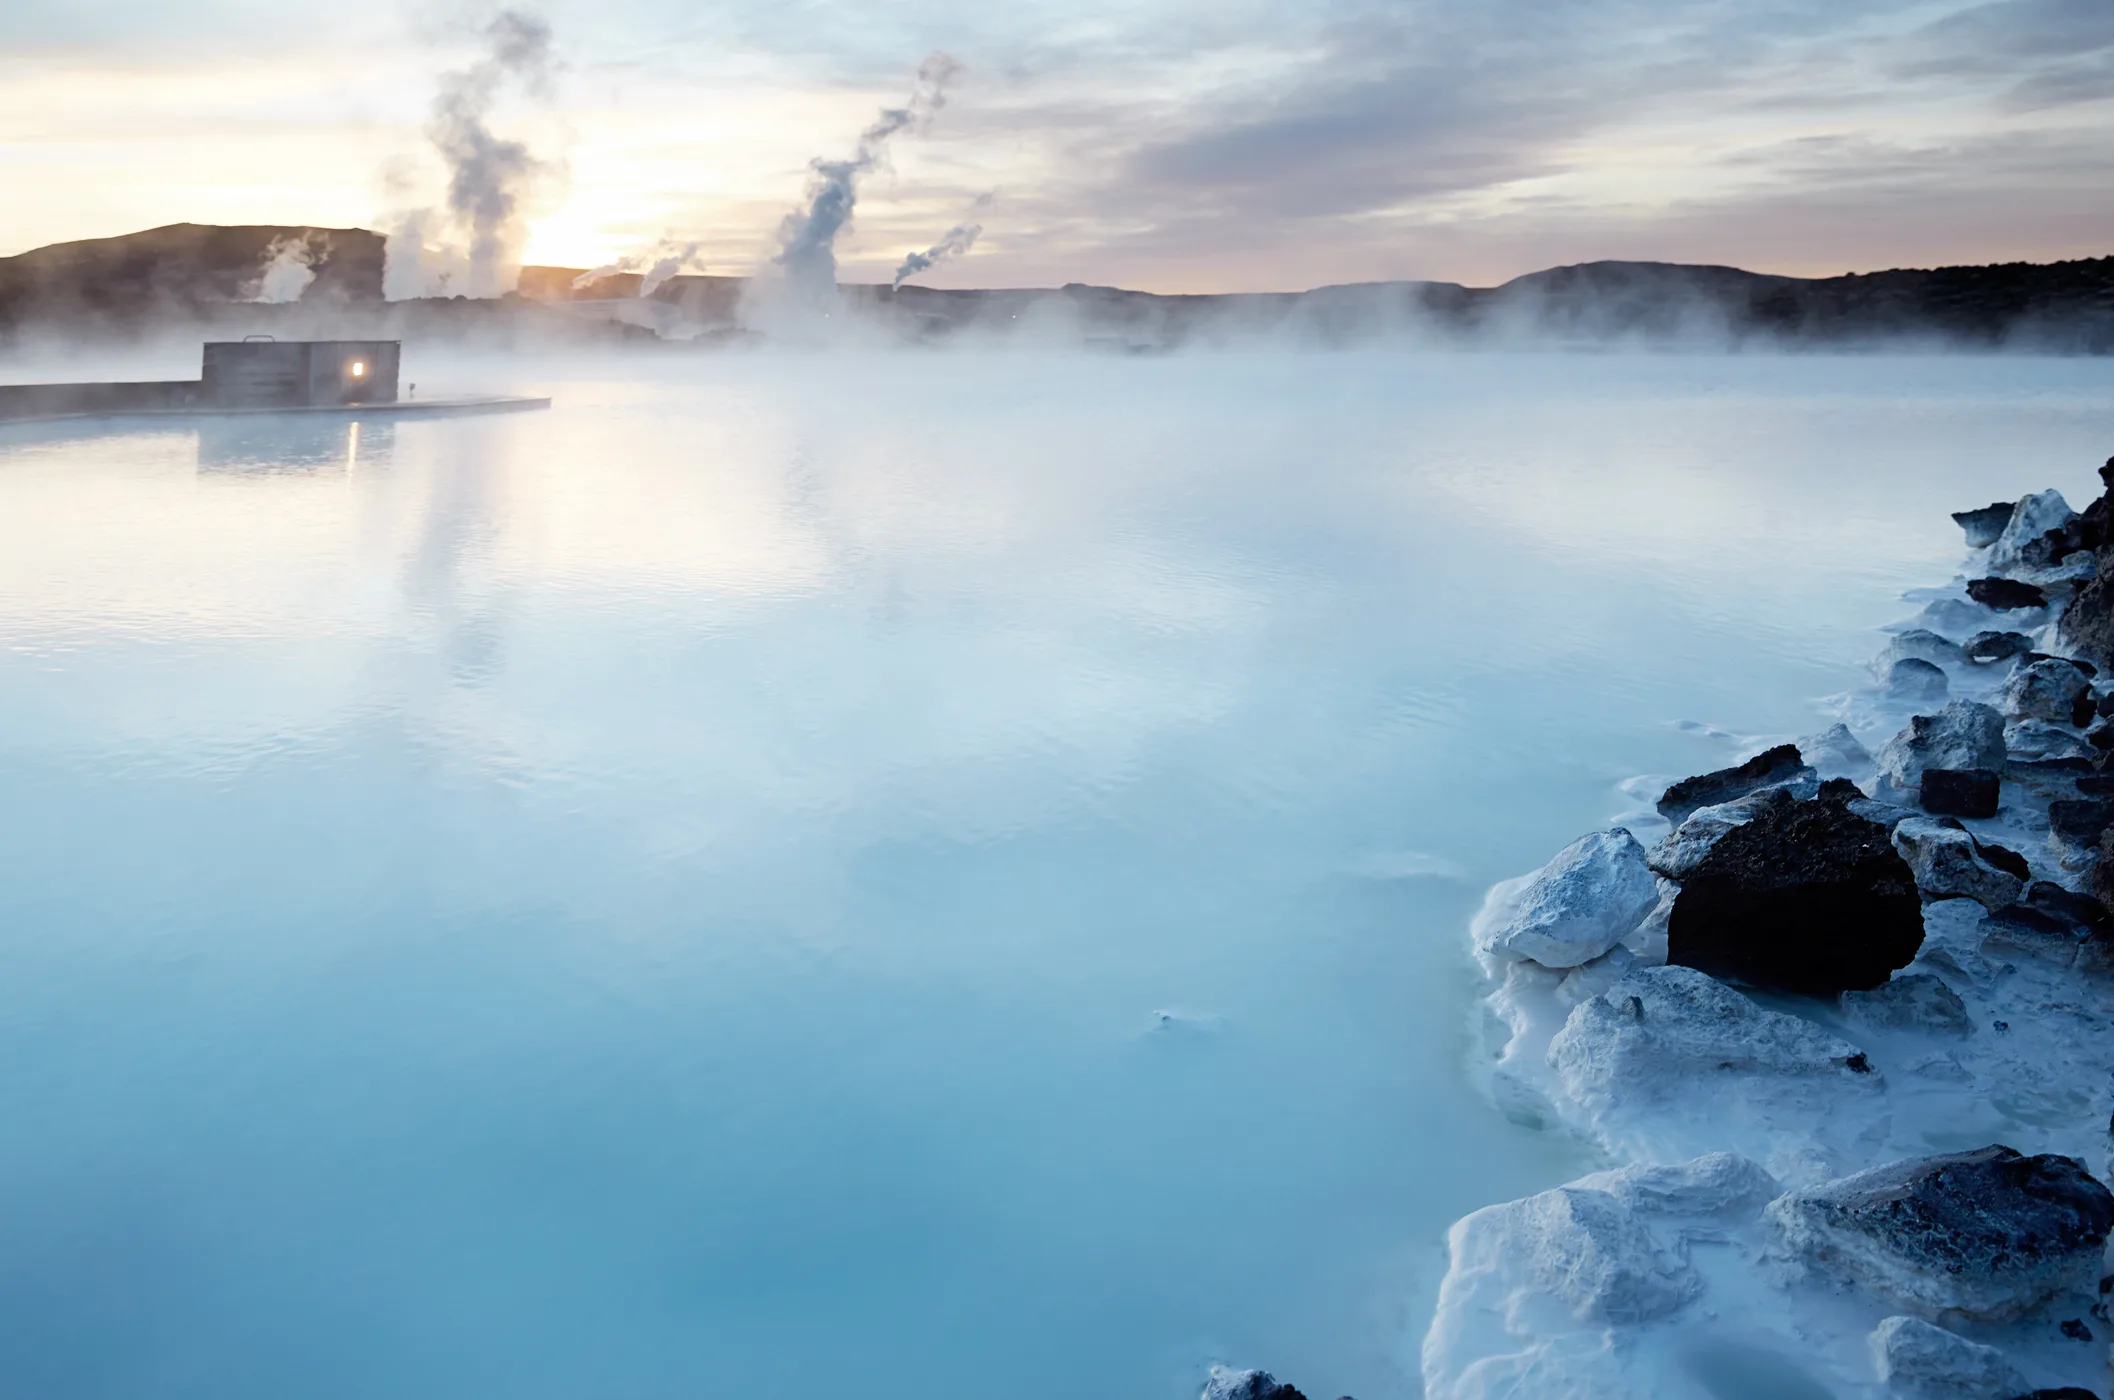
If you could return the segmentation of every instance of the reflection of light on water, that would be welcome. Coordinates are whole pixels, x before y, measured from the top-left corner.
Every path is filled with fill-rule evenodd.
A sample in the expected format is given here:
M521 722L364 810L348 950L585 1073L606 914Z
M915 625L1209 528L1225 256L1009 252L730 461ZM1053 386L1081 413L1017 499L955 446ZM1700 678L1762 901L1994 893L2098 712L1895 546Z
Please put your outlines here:
M359 445L360 422L356 419L349 423L348 428L346 456L346 471L349 475L355 468Z

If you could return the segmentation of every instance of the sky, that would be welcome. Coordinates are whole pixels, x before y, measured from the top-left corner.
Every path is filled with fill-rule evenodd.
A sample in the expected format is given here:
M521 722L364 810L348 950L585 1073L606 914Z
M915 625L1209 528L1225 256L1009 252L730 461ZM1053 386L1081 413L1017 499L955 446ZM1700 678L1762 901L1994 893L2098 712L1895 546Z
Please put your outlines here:
M812 159L844 159L879 108L904 103L921 60L942 50L964 65L945 108L866 177L839 253L844 281L884 280L903 256L972 217L984 230L971 252L919 279L940 286L1044 286L1079 281L1166 291L1264 291L1403 277L1490 285L1541 267L1606 258L1722 263L1794 275L2114 254L2114 0L1305 0L1298 6L1227 0L514 0L551 25L557 68L540 94L510 88L490 117L496 133L528 144L541 172L528 195L526 261L592 267L671 240L697 244L700 270L744 273L769 263L781 219L802 201ZM8 0L0 25L0 253L182 221L376 227L438 197L443 174L424 132L441 74L464 67L496 8L457 3L298 7L257 0Z

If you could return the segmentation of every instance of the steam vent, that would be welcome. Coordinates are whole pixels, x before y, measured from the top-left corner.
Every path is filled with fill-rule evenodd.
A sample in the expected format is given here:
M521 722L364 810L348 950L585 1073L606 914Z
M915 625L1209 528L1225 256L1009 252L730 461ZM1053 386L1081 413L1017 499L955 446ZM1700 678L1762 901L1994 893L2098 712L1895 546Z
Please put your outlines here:
M0 385L0 421L32 419L138 415L347 411L377 407L395 414L499 411L550 406L548 398L484 397L402 401L399 397L400 342L384 340L280 341L267 337L253 337L240 341L206 342L200 380Z

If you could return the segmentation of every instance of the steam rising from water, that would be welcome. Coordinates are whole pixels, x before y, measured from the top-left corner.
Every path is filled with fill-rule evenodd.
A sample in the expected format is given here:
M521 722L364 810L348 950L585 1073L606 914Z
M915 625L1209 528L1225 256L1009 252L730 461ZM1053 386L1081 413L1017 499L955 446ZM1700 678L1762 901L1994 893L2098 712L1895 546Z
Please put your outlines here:
M803 299L820 302L836 289L835 239L851 222L860 178L882 160L892 137L907 128L921 128L946 104L945 86L961 71L961 64L943 52L935 52L919 68L913 95L904 107L884 109L860 136L851 158L832 161L818 158L811 163L812 174L805 207L784 217L779 232L781 250L774 260L784 267L788 283Z
M445 211L417 209L399 217L389 239L385 291L390 298L447 294L491 297L511 290L525 233L523 207L527 197L552 167L535 157L524 142L496 136L489 124L490 110L509 80L533 95L546 91L551 67L551 30L540 17L512 9L501 12L484 30L485 54L470 67L442 75L426 134L448 171Z

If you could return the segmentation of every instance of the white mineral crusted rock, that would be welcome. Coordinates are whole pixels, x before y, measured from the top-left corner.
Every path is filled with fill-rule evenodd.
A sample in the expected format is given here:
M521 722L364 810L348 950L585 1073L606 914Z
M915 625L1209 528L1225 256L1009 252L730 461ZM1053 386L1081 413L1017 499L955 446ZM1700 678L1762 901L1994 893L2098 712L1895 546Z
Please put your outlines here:
M1701 1281L1680 1254L1651 1230L1637 1214L1604 1191L1563 1187L1475 1212L1453 1227L1462 1244L1455 1252L1485 1268L1500 1260L1525 1284L1561 1300L1578 1321L1632 1325L1664 1317L1679 1309L1700 1291Z
M1961 646L1926 628L1914 628L1895 635L1871 665L1875 675L1885 680L1895 663L1905 660L1918 660L1942 667L1964 665L1965 657ZM1801 755L1810 763L1814 761L1801 745Z
M2075 517L2059 491L2049 490L2021 498L2015 505L2011 519L1990 550L1988 567L1992 573L2003 574L2017 571L2027 566L2022 554L2026 546L2037 540L2049 530L2062 527Z
M1999 1351L1917 1318L1896 1315L1883 1320L1868 1339L1880 1381L1910 1400L2016 1400L2032 1388Z
M2026 1156L2000 1144L1972 1151L1903 1160L1784 1194L1765 1209L1779 1255L1918 1316L1937 1321L2006 1322L2016 1319L2061 1293L2093 1296L2114 1212L2114 1197L2073 1158L2052 1154Z
M1199 1400L1278 1400L1298 1392L1280 1382L1267 1371L1252 1369L1239 1369L1213 1365Z
M1965 830L1923 816L1901 820L1893 829L1892 839L1895 849L1909 865L1925 901L1961 897L1970 898L1992 911L2019 900L2026 883L2012 874L1989 865L1978 856L1973 839Z
M1680 893L1680 886L1676 882L1662 878L1658 882L1659 898L1657 903L1630 935L1626 937L1623 944L1640 962L1651 965L1663 964L1667 960L1669 936L1668 930L1673 906Z
M2008 725L2004 732L2005 747L2010 757L2025 761L2041 761L2096 757L2096 751L2075 731L2061 725L2037 719L2023 719Z
M1529 960L1551 968L1572 968L1602 956L1633 931L1659 900L1658 884L1641 845L1625 828L1614 828L1576 840L1539 871L1520 882L1509 882L1494 888L1471 929L1477 949L1489 957L1506 961Z
M1809 1022L1765 1008L1699 970L1671 965L1633 971L1601 994L1578 1005L1549 1044L1548 1060L1569 1096L1591 1111L1697 1090L1738 1077L1825 1077L1846 1082L1875 1082L1879 1078L1862 1051Z
M1918 715L1883 746L1877 758L1882 780L1878 797L1890 798L1919 788L1925 768L1963 769L1982 768L2001 771L2006 757L2003 715L1988 705L1954 699L1933 715Z
M1714 1153L1690 1162L1607 1171L1535 1196L1476 1211L1455 1224L1449 1234L1450 1263L1422 1354L1426 1400L1493 1400L1507 1396L1610 1400L1657 1394L1666 1379L1634 1343L1638 1328L1678 1314L1704 1291L1704 1282L1687 1258L1690 1241L1721 1241L1758 1216L1777 1185L1758 1165L1730 1153Z
M1782 1190L1778 1182L1761 1166L1734 1153L1720 1151L1707 1154L1687 1162L1669 1165L1637 1165L1587 1176L1572 1184L1577 1187L1602 1191L1639 1214L1649 1217L1682 1217L1701 1220L1737 1221L1754 1218Z
M2068 725L2077 699L2088 689L2088 680L2075 666L2061 660L2042 660L2016 669L2007 677L1998 693L1996 705L2009 717L2020 720L2033 719Z
M1951 1036L1972 1035L1974 1024L1960 996L1942 979L1930 973L1901 972L1874 990L1845 992L1840 1000L1845 1016L1855 1024L1883 1030L1919 1030Z

